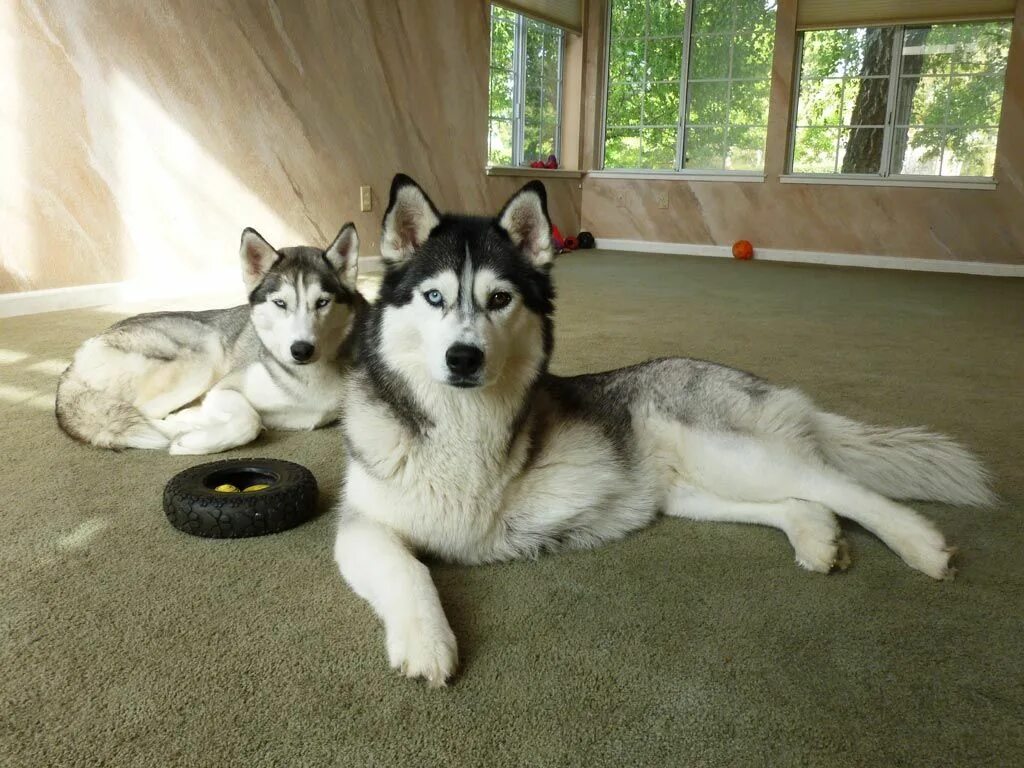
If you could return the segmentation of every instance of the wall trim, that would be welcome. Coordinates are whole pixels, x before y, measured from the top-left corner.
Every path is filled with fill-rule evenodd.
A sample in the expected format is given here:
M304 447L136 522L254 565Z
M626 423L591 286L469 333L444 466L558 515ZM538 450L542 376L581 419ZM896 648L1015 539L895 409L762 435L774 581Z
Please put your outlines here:
M965 261L807 251L782 249L756 248L754 260L887 269L1012 277L1024 277L1024 265ZM597 238L596 245L600 249L666 254L732 258L731 246L673 243L623 239Z
M131 303L206 295L223 295L226 287L237 286L240 303L245 298L237 267L158 282L150 280L130 280L112 283L94 284L0 294L0 318L92 307L112 304ZM380 256L360 257L360 274L371 274L383 271Z

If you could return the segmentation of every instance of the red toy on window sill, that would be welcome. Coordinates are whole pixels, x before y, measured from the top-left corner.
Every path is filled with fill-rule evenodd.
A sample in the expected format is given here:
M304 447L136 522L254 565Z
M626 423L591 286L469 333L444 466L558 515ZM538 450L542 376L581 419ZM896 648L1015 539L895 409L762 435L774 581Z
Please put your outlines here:
M546 161L540 160L536 160L530 163L530 168L541 169L556 169L559 167L557 158L552 153Z

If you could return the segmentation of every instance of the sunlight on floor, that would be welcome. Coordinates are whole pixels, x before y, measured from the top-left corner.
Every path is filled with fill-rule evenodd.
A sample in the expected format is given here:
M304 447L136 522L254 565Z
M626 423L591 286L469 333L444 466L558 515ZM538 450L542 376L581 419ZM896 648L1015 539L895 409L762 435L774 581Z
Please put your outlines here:
M29 357L28 353L18 351L0 348L0 364L12 364L20 362Z
M58 548L64 551L68 551L83 548L102 531L109 527L110 521L103 518L96 517L88 519L77 526L69 533L59 537L57 541Z
M25 406L39 410L53 410L55 402L55 392L42 392L14 385L0 384L0 406L5 404L9 406Z
M27 366L26 370L45 374L53 376L60 376L70 364L69 360L53 358L40 361Z

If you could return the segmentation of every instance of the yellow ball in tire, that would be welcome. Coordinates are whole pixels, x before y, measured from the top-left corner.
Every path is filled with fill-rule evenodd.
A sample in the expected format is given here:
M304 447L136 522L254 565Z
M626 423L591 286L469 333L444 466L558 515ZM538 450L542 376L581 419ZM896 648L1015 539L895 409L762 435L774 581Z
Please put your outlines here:
M266 489L270 487L270 484L256 484L246 487L243 492L251 492L260 491Z
M240 489L234 485L225 483L218 486L213 490L224 493L236 493L240 492Z

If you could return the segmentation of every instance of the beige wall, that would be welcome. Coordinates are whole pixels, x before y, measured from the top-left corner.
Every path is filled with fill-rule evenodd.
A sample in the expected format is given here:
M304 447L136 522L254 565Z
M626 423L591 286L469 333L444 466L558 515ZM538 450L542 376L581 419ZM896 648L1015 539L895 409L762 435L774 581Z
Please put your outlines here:
M376 253L381 207L392 175L400 169L418 178L442 208L494 211L526 179L485 176L488 41L487 6L482 0L386 2L379 0L167 0L163 2L121 2L111 0L0 0L0 293L135 279L153 282L180 279L213 269L233 269L240 229L253 225L275 244L326 243L345 220L356 220L367 253ZM549 180L552 216L564 232L578 229L581 197L577 179ZM376 197L372 213L358 213L358 186L372 184Z
M583 226L601 237L697 244L728 245L741 237L768 248L1024 264L1024 3L1019 3L1015 20L996 161L997 190L971 190L781 184L778 179L785 166L794 71L796 0L780 0L779 5L764 183L626 181L586 178L583 193ZM587 60L594 69L586 112L592 116L588 140L591 161L594 155L594 137L599 130L600 80L603 36L592 31ZM603 0L592 0L588 21L593 25L604 23ZM655 195L668 192L669 209L658 209ZM617 204L616 194L625 193L624 207Z

